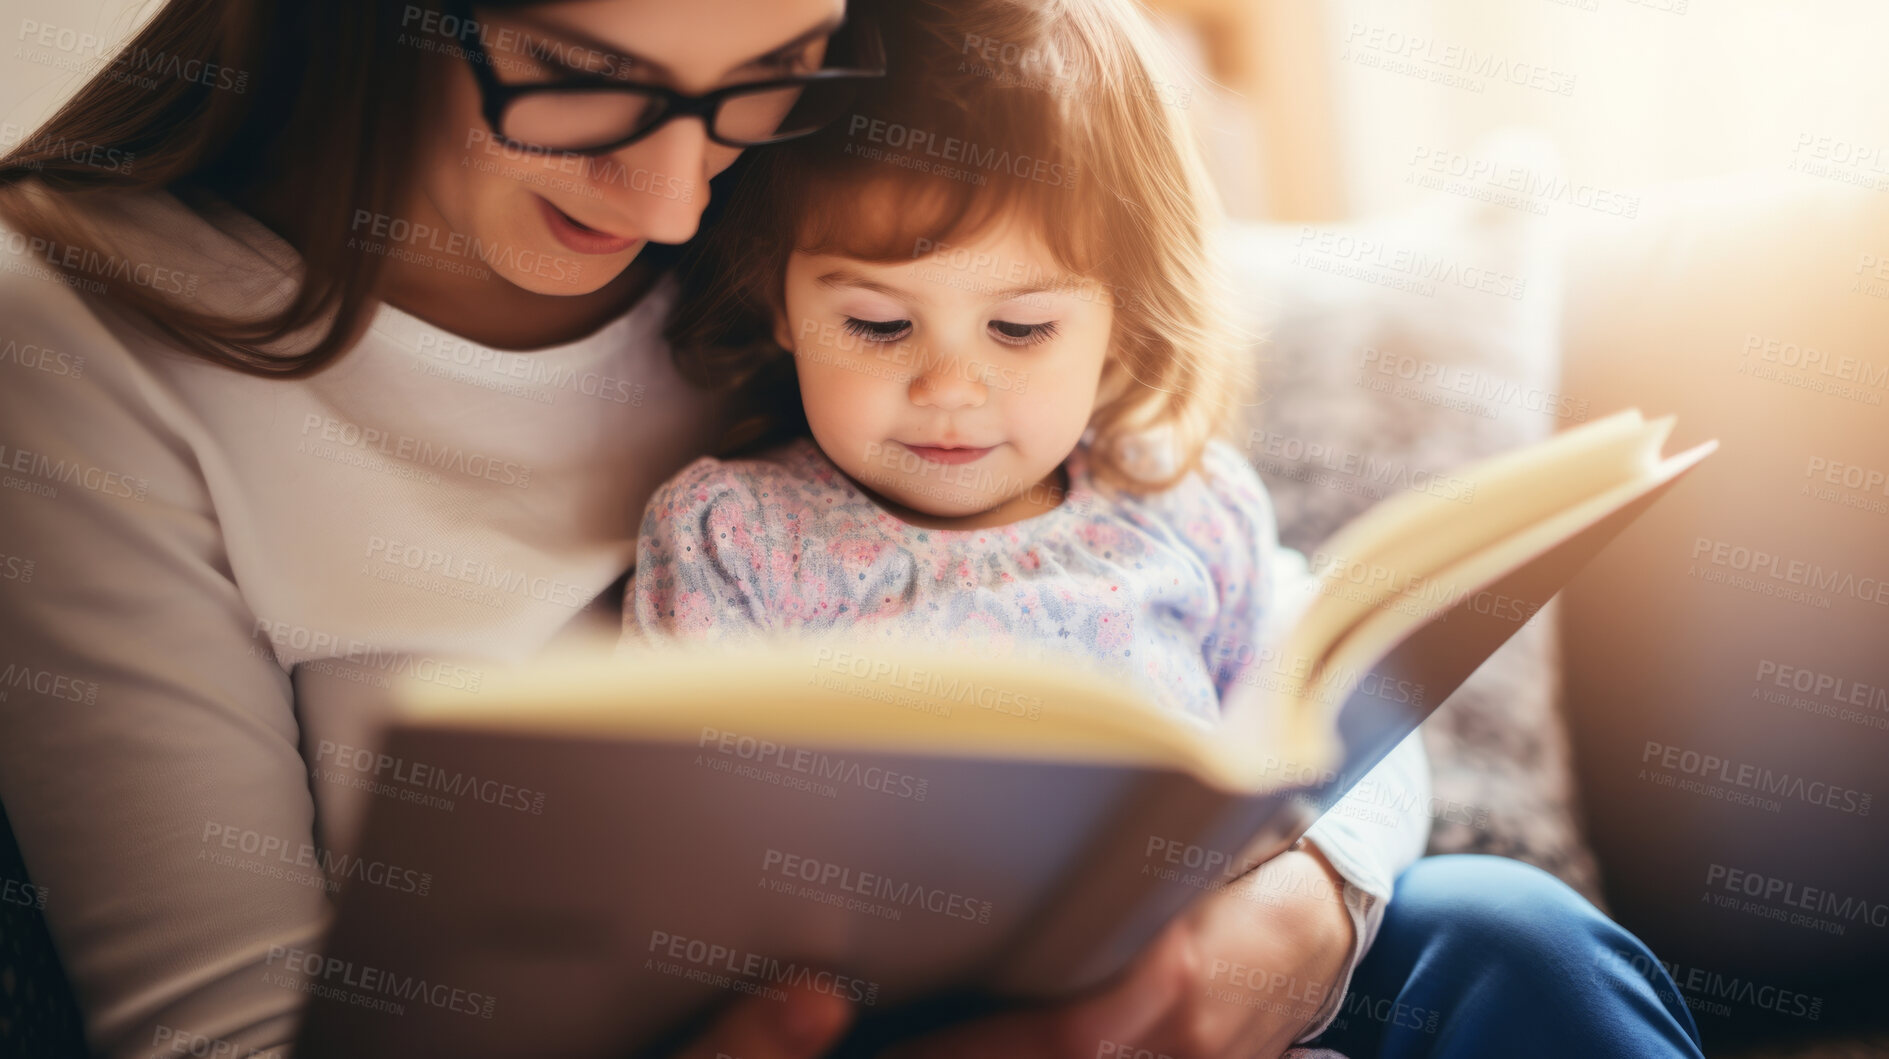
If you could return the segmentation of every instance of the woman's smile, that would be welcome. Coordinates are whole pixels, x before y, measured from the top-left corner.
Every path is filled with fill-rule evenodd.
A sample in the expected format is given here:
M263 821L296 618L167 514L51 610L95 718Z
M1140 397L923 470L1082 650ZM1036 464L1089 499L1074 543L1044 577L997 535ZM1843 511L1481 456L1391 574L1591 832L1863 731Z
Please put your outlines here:
M635 237L617 235L588 226L572 217L541 196L534 196L538 202L547 227L560 244L577 253L595 255L616 254L635 246L640 241Z

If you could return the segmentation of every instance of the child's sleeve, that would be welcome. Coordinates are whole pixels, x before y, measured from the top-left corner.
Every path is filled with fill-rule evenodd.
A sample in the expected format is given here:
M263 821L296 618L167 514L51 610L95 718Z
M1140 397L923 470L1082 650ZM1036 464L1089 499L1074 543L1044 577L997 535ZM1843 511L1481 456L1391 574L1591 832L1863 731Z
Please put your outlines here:
M623 635L618 649L646 640L718 641L750 635L770 628L769 520L752 484L719 460L703 457L658 488L645 507L638 538L636 563L624 609Z

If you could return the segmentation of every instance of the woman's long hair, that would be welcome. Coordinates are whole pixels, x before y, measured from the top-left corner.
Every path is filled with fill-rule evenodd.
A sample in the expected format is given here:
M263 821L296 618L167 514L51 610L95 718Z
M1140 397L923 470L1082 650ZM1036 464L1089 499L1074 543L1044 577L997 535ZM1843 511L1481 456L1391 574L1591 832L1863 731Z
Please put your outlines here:
M413 185L412 145L435 102L439 78L425 75L429 58L453 54L465 33L479 30L438 11L438 0L171 0L40 128L0 158L0 223L47 264L131 310L170 344L236 370L268 376L301 377L322 370L350 346L376 309L384 256L352 249L346 236L356 216L395 216ZM190 205L198 188L232 201L261 186L294 207L272 221L301 259L293 297L239 317L214 312L145 284L115 251L113 227L94 206L144 190L169 189ZM746 156L718 178L704 226L718 210L719 189L738 179ZM643 262L665 268L680 251L651 244L642 251ZM524 7L544 0L493 0L485 8ZM295 353L281 348L293 336Z
M391 214L411 175L402 163L423 104L419 51L401 40L402 5L372 0L172 0L48 121L0 160L0 217L58 267L74 259L113 257L111 234L85 208L101 197L155 189L200 187L225 196L269 179L297 206L281 235L301 254L301 281L292 300L268 313L235 320L170 297L111 268L83 277L103 285L107 296L135 312L177 346L232 368L264 375L299 376L317 372L343 351L371 308L383 258L351 251L340 237L356 208ZM328 326L314 346L296 354L268 353L263 347L326 321Z

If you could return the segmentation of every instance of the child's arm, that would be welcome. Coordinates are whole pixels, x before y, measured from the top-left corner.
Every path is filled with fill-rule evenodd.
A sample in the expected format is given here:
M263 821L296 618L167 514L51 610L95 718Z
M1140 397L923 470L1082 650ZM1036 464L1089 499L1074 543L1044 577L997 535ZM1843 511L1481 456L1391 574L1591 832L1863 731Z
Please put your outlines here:
M1222 510L1220 517L1196 520L1210 539L1197 542L1211 548L1209 562L1220 598L1220 611L1205 655L1222 698L1253 668L1261 644L1269 643L1278 623L1291 617L1303 594L1299 585L1308 574L1302 555L1279 546L1270 499L1254 468L1231 447L1217 442L1209 445L1202 467L1208 490ZM1312 827L1305 837L1345 880L1343 899L1354 929L1352 951L1326 1002L1300 1041L1317 1035L1334 1019L1351 975L1376 936L1395 877L1421 855L1429 836L1430 775L1420 736L1413 732Z
M658 488L646 505L640 529L635 570L624 605L622 648L643 640L674 639L708 641L736 638L769 629L770 523L749 481L720 461L703 457Z

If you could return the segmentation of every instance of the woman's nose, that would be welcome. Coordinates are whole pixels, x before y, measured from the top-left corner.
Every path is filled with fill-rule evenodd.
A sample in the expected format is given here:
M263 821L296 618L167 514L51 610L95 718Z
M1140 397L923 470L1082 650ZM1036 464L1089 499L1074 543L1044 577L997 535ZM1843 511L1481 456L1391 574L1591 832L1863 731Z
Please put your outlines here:
M618 215L635 228L634 235L658 243L684 243L695 234L710 193L706 181L708 154L714 149L699 118L683 118L671 122L648 137L620 151L590 159L590 181Z

